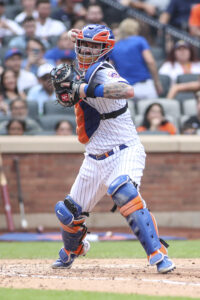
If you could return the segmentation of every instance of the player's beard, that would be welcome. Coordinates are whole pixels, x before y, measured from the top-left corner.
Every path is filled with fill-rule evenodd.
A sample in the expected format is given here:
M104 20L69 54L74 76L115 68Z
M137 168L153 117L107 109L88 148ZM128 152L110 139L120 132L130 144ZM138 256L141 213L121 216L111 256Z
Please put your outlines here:
M78 56L79 67L84 70L86 70L99 59L99 55L86 55L78 54L77 58Z

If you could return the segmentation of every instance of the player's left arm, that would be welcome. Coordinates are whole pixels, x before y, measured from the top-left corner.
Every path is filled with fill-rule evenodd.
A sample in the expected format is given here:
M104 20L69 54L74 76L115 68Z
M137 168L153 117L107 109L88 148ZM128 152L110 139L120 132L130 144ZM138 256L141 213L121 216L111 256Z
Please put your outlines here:
M123 82L113 82L115 83L102 84L95 86L91 89L89 89L89 85L87 84L81 84L80 90L80 94L81 98L90 97L100 97L112 99L124 99L133 98L134 96L134 90L132 86L127 83Z

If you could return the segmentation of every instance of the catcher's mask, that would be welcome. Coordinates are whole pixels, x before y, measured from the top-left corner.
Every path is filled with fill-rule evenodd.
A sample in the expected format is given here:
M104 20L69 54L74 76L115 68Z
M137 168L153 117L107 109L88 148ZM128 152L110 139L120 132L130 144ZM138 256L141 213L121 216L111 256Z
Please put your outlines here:
M75 49L79 65L79 68L84 71L88 69L91 65L98 61L104 60L108 57L108 53L113 49L115 42L114 36L111 30L107 27L103 25L93 24L91 24L86 26L81 30L76 39Z

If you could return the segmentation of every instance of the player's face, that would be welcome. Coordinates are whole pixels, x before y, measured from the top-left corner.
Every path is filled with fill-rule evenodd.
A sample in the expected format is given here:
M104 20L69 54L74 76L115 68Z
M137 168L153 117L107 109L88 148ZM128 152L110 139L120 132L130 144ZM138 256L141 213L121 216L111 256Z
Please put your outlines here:
M97 61L101 55L103 50L103 46L102 43L98 43L85 41L78 41L76 49L76 51L79 63L80 64L82 69L88 69L89 66Z
M99 55L101 54L101 50L102 46L100 43L96 43L84 41L81 43L81 47L80 52L81 54L94 55Z

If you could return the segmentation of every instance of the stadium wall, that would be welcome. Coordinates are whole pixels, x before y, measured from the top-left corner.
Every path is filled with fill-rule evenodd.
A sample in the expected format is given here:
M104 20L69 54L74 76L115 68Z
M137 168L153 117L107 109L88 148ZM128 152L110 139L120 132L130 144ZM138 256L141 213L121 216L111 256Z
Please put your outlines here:
M47 228L55 228L59 226L58 222L54 214L54 206L57 201L62 200L65 195L69 192L84 157L84 146L79 143L76 137L38 136L8 137L3 135L0 139L0 148L3 155L3 160L4 170L7 178L10 197L16 228L20 228L20 222L19 207L17 197L17 190L16 173L14 167L14 157L18 156L20 164L21 182L26 214L30 227L35 228L39 223ZM147 153L146 168L144 174L140 191L143 197L147 202L150 209L155 215L160 227L177 227L200 228L200 140L199 136L180 136L140 136ZM106 196L98 204L88 220L88 225L95 227L114 227L127 226L125 221L118 212L114 213L109 212L113 205L110 198ZM0 197L0 229L6 229L6 222L2 200Z

